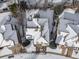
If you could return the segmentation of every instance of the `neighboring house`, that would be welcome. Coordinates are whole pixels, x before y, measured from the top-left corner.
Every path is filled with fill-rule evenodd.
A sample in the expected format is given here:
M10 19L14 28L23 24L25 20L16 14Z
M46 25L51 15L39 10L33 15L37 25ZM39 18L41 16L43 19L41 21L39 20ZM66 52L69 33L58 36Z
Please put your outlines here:
M3 12L5 13L0 13L0 34L1 34L3 39L2 39L0 39L0 40L2 43L0 43L2 47L3 46L10 45L12 41L13 43L12 44L13 46L14 44L13 45L14 41L16 43L18 43L18 40L16 30L14 29L13 28L10 22L11 20L9 16L10 15L12 14L9 12ZM6 44L4 44L5 41ZM3 42L1 41L3 40ZM9 42L9 41L10 41L11 42Z
M56 5L60 5L65 3L69 0L53 0L53 4Z
M39 20L39 24L41 24L43 26L41 23L44 22L42 23L48 22L49 35L49 39L47 40L50 40L50 36L52 31L53 31L53 19L54 21L53 17L54 13L53 14L54 11L49 9L43 10L36 9L32 9L32 10L26 12L27 16L26 14L27 18L28 18L31 14L33 18L37 18ZM42 20L43 19L45 20ZM28 23L28 22L27 21L27 23Z
M66 43L64 42L70 42L72 46L73 44L74 46L74 41L75 43L78 39L79 35L78 36L79 32L79 14L78 13L74 13L76 12L72 10L72 12L67 11L66 13L66 9L61 15L59 18L61 20L59 22L58 33L56 41L56 43L62 45ZM69 43L68 45L70 45ZM78 45L77 47L79 47ZM69 9L68 8L68 10L69 10Z
M7 4L8 2L8 5L10 5L14 3L18 3L19 0L8 0Z
M45 39L45 42L49 42L47 43L48 45L50 40L49 35L49 30L48 19L46 18L40 18L34 17L36 18L31 18L29 17L26 24L27 24L26 29L25 27L26 34L26 38L31 39L35 40L34 41L34 44L37 44L35 43L40 41L40 38L42 38L44 42ZM33 15L32 13L31 15ZM31 11L30 10L30 12L31 12Z
M69 0L18 0L21 1L26 1L27 5L31 7L44 7L50 5L59 5L63 4Z
M78 7L79 3L79 0L68 0L65 5L67 7L72 7L70 8Z
M17 38L18 40L16 30L13 30L11 24L6 24L5 27L6 31L4 33L4 39L7 40L14 40L16 44L17 42L18 44L18 42Z
M66 2L73 4L71 3L75 3L75 5L78 1L79 3L79 0L69 0Z
M74 3L79 2L79 0L8 0L12 3L17 3L21 1L25 1L26 2L28 6L32 7L36 7L34 6L39 7L44 7L50 5L56 5L54 6L59 5L61 5L66 3L71 4L74 2Z

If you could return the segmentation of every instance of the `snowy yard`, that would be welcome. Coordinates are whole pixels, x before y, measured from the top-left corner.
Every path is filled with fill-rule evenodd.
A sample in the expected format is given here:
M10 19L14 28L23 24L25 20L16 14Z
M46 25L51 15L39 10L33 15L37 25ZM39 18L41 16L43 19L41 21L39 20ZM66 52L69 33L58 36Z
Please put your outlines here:
M58 55L50 54L45 54L47 55L41 54L18 54L20 55L16 55L12 58L9 58L11 59L72 59L70 58ZM1 59L9 59L8 57L3 57L5 58L0 58Z
M61 55L61 49L59 49L59 47L56 49L52 49L48 47L47 50L47 54L41 53L37 54L32 52L36 50L33 44L33 42L28 46L26 47L27 51L27 53L25 53L14 55L14 57L12 58L8 58L8 56L7 56L0 58L1 59L59 59L57 58L62 59L71 59L73 58L69 58ZM3 50L2 53L0 51L0 57L1 55L4 56L2 55L12 54L11 50L8 50L6 47L4 50L3 48L4 52ZM73 56L76 58L79 58L79 54L76 55L74 52ZM5 49L6 49L7 50L5 50ZM8 52L8 53L7 54L7 52Z

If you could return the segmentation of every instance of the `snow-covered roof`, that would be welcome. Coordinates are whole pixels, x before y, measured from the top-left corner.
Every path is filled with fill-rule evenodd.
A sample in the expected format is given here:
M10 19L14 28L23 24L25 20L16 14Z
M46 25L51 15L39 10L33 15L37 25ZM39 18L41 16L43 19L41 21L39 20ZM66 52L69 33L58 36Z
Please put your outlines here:
M1 7L0 5L0 10L2 10L6 8L8 8L8 7L7 3L2 3L1 5L0 3Z
M70 23L72 22L64 19L60 19L60 24L59 22L58 30L61 32L68 32L66 29L68 23Z
M38 42L38 44L44 43L48 44L48 42L42 37L39 38L39 40L38 38L36 42Z
M7 24L5 25L6 31L4 32L4 36L6 40L10 39L8 40L12 39L10 40L15 40L16 43L17 41L17 35L15 30L12 30L12 28L11 24Z
M10 45L10 46L15 44L12 43L14 42L10 40L8 41L4 40L4 36L0 33L0 47L6 46Z
M59 17L60 19L60 21L58 29L60 32L60 36L59 34L56 40L56 43L64 45L63 44L64 42L67 42L68 46L74 45L73 44L73 41L74 43L77 39L78 40L79 26L79 14L77 14L76 15L75 10L73 10L69 9L69 11L65 10L63 12ZM61 34L61 32L65 33L69 33L67 35L63 34ZM70 10L71 10L71 11L70 12ZM58 41L59 41L59 42L58 43ZM71 45L70 44L71 42ZM62 43L62 42L63 42L63 43Z
M67 27L67 24L72 24L72 25L75 24L76 25L76 24L79 24L79 19L78 19L79 18L79 14L77 14L75 13L75 10L72 10L72 9L68 9L63 11L63 13L59 16L59 19L60 19L59 28L60 31L67 32L66 27ZM69 11L66 10L69 10ZM71 11L70 11L71 10Z
M49 30L50 32L49 28L48 19L44 18L37 18L38 21L37 21L41 28L42 25L43 29L42 32L42 36L46 38L45 39L49 42Z
M59 15L59 19L60 18L65 16L63 16L65 13L66 12L70 13L75 14L76 10L68 8L64 9L64 11Z
M10 28L10 27L5 29L7 30L4 32L4 35L0 33L0 47L7 46L9 45L12 46L14 45L13 41L16 41L14 42L18 43L17 35L15 30L12 31ZM8 41L5 40L6 38L7 40Z
M70 21L74 21L72 22L76 24L77 23L78 25L79 21L79 14L74 13L76 14L74 14L66 12L63 16L64 16L64 19L66 19Z
M42 18L48 19L49 32L51 32L53 27L52 25L53 21L53 19L54 11L49 9L45 9L47 10L39 10L38 14L39 14L41 19Z
M73 23L67 24L69 23L65 24L67 22L63 20L65 22L61 22L60 32L61 31L62 32L66 32L72 35L68 37L78 36L77 35L79 32L79 26L77 25L71 24Z
M27 28L37 28L39 26L37 25L36 25L34 21L27 21L27 26L26 24Z
M15 42L19 42L17 41L17 35L15 30L12 30L11 24L8 23L10 19L10 16L9 15L11 15L11 12L3 12L3 13L0 13L0 33L2 33L2 36L0 35L0 37L2 37L2 39L0 39L0 44L2 45L0 47L2 46L6 46L6 45L15 45L13 44L13 39ZM9 39L7 42L5 39ZM3 43L2 40L3 40ZM10 40L10 39L12 39ZM1 42L2 42L2 43Z
M29 6L30 3L30 5L35 6L37 3L38 8L39 7L45 6L44 5L46 1L44 0L25 0ZM57 4L55 5L62 4L68 0L47 0L47 4L55 4L53 5ZM22 1L23 0L21 0L21 1Z
M54 0L52 1L54 5L60 5L68 1L66 0Z
M0 33L4 33L6 30L4 25L1 25L0 29Z
M34 9L30 10L26 10L26 18L28 19L30 16L31 14L33 18L36 14L40 16L38 17L41 18L45 19L43 18L48 19L49 30L51 33L53 26L52 27L53 19L52 21L53 17L54 12L53 14L54 11L49 9L43 10L39 9L41 10L37 9ZM43 21L43 20L42 19L42 21Z
M65 39L66 41L71 39L72 41L76 41L78 39L74 39L77 37L77 33L75 31L72 27L73 25L72 24L68 24L67 28L66 29L69 33Z
M48 9L46 10L42 10L36 9L34 10L33 8L32 10L28 11L30 10L26 10L26 16L27 14L26 18L29 19L30 16L31 21L28 21L27 19L27 28L30 27L30 28L35 27L39 26L37 27L41 28L39 27L43 26L42 36L45 36L45 38L48 42L49 40L49 30L51 33L52 29L52 27L53 19L52 21L53 15L53 10ZM37 15L38 13L40 18L36 18L33 16Z
M26 10L26 18L29 18L30 16L34 17L34 15L38 13L39 9L32 9L30 10Z
M5 13L0 13L0 26L5 24L9 19L10 21L9 15L12 13L8 12L3 12Z
M31 26L32 25L32 27L36 26L37 24L38 28L28 28L28 27L26 28L27 30L26 30L26 35L32 35L34 37L34 42L36 44L37 40L41 37L43 36L45 36L44 40L47 40L49 42L49 28L48 28L48 19L45 19L45 18L33 18L33 20L32 20L36 25L33 26L32 22L31 25L28 26ZM42 25L43 26L43 30L42 33L41 33L41 30L40 30ZM41 36L41 34L43 35ZM31 22L31 21L28 21ZM27 23L28 24L28 23ZM36 29L37 29L37 30ZM36 30L36 31L35 30ZM40 41L40 40L39 41Z
M53 0L53 3L60 3L64 0Z
M74 31L75 33L79 34L79 24L77 25L70 25L70 26Z
M10 35L12 35L13 32L12 31L11 25L9 24L7 25L5 25L6 30L4 34L5 39L9 39Z

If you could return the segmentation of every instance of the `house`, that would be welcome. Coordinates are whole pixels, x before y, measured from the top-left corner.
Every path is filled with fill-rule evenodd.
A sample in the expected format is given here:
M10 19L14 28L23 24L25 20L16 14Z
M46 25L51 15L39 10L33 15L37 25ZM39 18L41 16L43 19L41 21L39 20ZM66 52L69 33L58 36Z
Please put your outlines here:
M5 13L0 13L0 34L2 35L1 38L2 36L1 42L2 42L3 39L3 42L1 46L5 46L9 44L10 45L12 41L13 43L12 44L13 46L14 44L13 45L14 42L17 43L18 43L18 40L16 30L12 28L12 26L10 22L11 20L9 16L10 15L12 14L9 12L3 12ZM9 43L9 41L10 41L10 42ZM0 43L0 44L1 44L2 43ZM5 45L5 43L6 43L6 44Z
M53 0L53 4L56 5L60 5L65 3L69 0Z
M79 18L78 18L79 17L79 14L78 13L75 13L76 10L73 11L73 8L72 11L69 12L69 11L64 10L64 12L60 15L59 19L61 20L59 22L58 30L57 29L58 33L57 33L57 38L55 42L56 44L58 44L58 46L61 46L61 50L62 50L62 55L67 55L67 56L76 56L76 55L74 55L74 53L78 52L78 48L79 48ZM74 49L76 49L74 50ZM68 9L69 10L69 9ZM76 50L76 51L75 51ZM71 53L71 54L70 54Z
M49 42L50 38L49 40L49 32L48 19L44 18L30 18L33 20L27 20L27 25L25 29L26 34L26 38L29 39L33 39L34 40L34 44L36 44L36 42L40 42L40 38L43 38L43 40L42 42L46 41L45 42ZM48 44L50 43L46 43ZM41 21L42 21L42 22L41 23Z
M12 0L13 3L18 3L18 1L20 2L21 1L25 1L29 7L43 7L52 5L56 6L57 5L67 4L71 4L75 3L75 4L79 2L78 0L16 0Z
M79 0L68 0L67 3L71 3L71 4L75 3L75 5L78 1L79 3Z
M41 25L46 22L45 21L48 22L48 28L49 28L49 40L50 40L50 36L53 29L53 25L52 24L53 24L53 15L55 14L53 13L54 11L49 9L46 9L46 10L33 9L29 11L26 11L26 16L27 16L27 19L32 14L32 16L31 17L33 17L33 18L38 19L36 21L39 20L39 22L38 22ZM43 21L42 19L44 19ZM42 22L44 22L42 23ZM26 22L26 21L25 22ZM42 22L41 21L42 21ZM28 23L28 22L27 23ZM31 25L30 26L31 26ZM44 26L45 26L45 25Z
M57 6L55 5L60 5L65 3L69 0L19 0L19 3L21 1L25 1L29 7L46 7L54 5Z
M58 27L58 35L57 35L56 43L60 45L64 45L65 44L65 42L69 42L68 46L71 46L72 48L75 42L77 41L79 36L78 36L78 33L79 33L79 27L78 26L79 25L79 20L78 17L79 17L79 14L73 12L75 12L75 10L71 12L68 11L66 12L65 10L61 15L59 18L60 19L60 22L59 22L59 27ZM69 10L69 9L68 9ZM71 43L71 44L70 43ZM75 47L75 46L74 46ZM78 46L77 46L78 47Z
M4 33L4 39L7 40L14 40L17 44L18 42L17 38L18 40L16 30L13 30L11 24L6 24L5 27L6 31Z

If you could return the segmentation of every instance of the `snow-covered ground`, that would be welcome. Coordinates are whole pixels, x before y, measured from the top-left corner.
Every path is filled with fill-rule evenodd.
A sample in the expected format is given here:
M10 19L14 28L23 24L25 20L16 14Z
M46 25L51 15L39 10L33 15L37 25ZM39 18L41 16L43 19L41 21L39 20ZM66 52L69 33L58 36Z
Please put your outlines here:
M37 51L36 50L33 44L33 40L30 45L26 47L27 53L20 54L14 55L14 58L9 58L12 59L53 59L51 58L55 59L59 59L57 58L62 59L71 59L73 58L66 57L61 55L61 48L60 50L58 46L57 49L52 49L48 47L47 50L47 54L39 53L41 54L32 53L33 51ZM8 54L12 54L12 51L8 49L7 48L6 46L4 50L3 48L3 51L0 51L0 56L8 55ZM76 55L74 52L72 56L73 56L73 57L78 59L79 57L79 53ZM9 59L8 56L0 58L1 59Z
M50 47L47 48L47 52L50 52L50 53L60 54L61 55L61 48L59 46L56 49L51 49ZM26 48L28 52L36 51L35 47L34 47L33 42L27 47ZM79 53L77 55L74 50L72 55L72 57L77 58L79 59ZM61 59L64 59L61 57ZM28 48L28 49L27 48ZM55 56L56 56L56 55ZM58 56L57 57L58 57Z
M70 58L58 55L50 54L33 54L35 53L28 54L24 53L26 54L21 54L15 55L13 58L9 58L11 59L73 59L71 58ZM1 59L9 59L8 57L2 57L4 58L0 58Z

